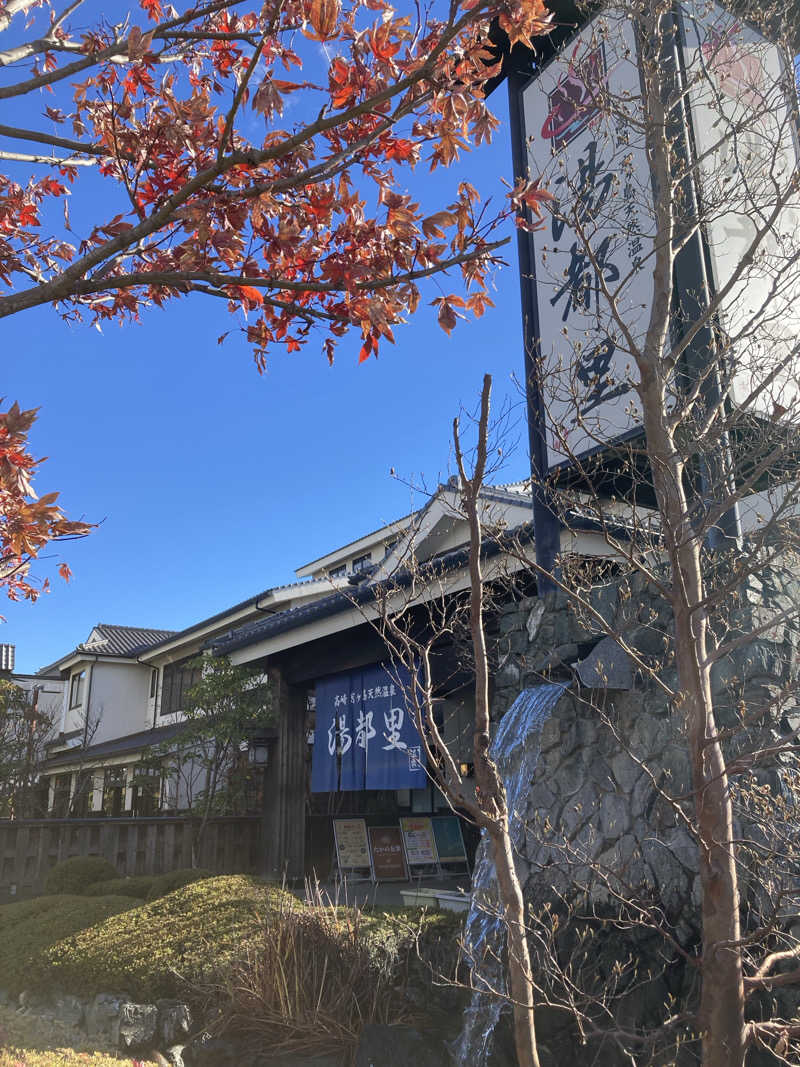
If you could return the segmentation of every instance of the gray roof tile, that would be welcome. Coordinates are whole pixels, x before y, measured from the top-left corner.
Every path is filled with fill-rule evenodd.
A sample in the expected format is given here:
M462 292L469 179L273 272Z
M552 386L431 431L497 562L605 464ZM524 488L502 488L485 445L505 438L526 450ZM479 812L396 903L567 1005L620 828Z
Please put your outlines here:
M76 652L86 652L97 655L120 656L132 656L173 635L176 631L105 624L99 623L92 629L92 640L77 645Z

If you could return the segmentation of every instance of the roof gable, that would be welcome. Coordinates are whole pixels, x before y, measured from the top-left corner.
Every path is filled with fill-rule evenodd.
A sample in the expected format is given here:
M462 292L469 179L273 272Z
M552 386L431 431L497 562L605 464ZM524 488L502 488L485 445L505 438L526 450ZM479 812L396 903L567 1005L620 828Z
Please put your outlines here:
M119 656L130 657L173 635L175 631L150 628L132 627L101 623L94 627L86 641L77 646L76 652L84 651L96 655Z

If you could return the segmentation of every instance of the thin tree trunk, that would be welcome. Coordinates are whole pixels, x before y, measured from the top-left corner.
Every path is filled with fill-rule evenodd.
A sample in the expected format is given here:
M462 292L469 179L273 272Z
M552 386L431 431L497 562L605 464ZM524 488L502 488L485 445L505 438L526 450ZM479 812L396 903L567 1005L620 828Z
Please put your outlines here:
M469 526L470 623L475 675L475 727L473 748L478 799L489 838L492 857L497 876L507 935L507 967L514 1022L514 1039L519 1067L539 1067L535 1028L532 974L525 925L525 911L522 890L516 874L504 785L490 756L489 671L483 620L483 578L481 564L481 523L479 511L479 495L486 468L491 376L485 375L483 384L476 460L472 478L467 478L460 445L458 419L454 423L454 444L461 482L462 500Z
M672 605L675 622L675 658L682 711L685 715L699 846L699 869L702 892L702 979L700 1015L704 1067L743 1067L745 1055L745 1006L741 952L738 877L734 857L732 805L724 756L718 742L707 657L708 621L702 605L705 594L698 538L689 524L690 507L682 485L682 461L662 417L666 407L651 395L656 385L641 388L645 428L672 575Z
M700 1023L704 1067L743 1067L745 1052L744 996L740 939L739 894L732 831L732 807L723 753L717 740L708 659L708 619L703 604L705 597L700 538L691 525L691 506L684 487L684 461L676 444L670 423L663 356L669 345L670 310L672 302L676 213L680 214L681 189L675 183L673 149L668 131L673 118L665 103L670 97L671 39L663 39L665 5L652 5L643 18L643 39L657 43L644 66L645 129L650 163L656 187L655 208L657 238L654 247L653 300L646 338L636 355L640 378L639 391L649 461L672 579L671 603L675 627L675 662L681 703L678 712L685 716L698 839L702 936Z

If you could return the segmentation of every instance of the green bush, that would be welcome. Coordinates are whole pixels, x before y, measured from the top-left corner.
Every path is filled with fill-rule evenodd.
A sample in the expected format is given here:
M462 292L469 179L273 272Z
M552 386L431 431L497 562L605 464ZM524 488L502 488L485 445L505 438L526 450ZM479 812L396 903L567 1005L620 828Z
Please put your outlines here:
M130 897L108 896L104 897L58 896L52 895L0 906L0 986L13 993L32 988L51 985L44 956L49 947L64 938L95 925L136 905Z
M147 901L153 901L194 882L214 877L213 872L201 869L186 868L152 877L152 885L146 897Z
M244 876L220 876L190 884L160 899L113 916L105 922L58 941L44 954L39 981L85 996L104 990L124 990L135 998L170 996L185 992L185 984L206 980L223 969L244 945L259 935L263 915L275 900L289 898L295 907L302 907L291 895Z
M99 882L119 878L119 873L113 865L102 857L94 856L74 857L56 865L48 872L44 885L44 893L49 894L79 894L85 891L89 886Z
M106 881L98 882L88 886L84 891L84 895L91 896L119 895L132 897L141 900L146 900L154 882L153 876L136 876L127 878L116 878Z

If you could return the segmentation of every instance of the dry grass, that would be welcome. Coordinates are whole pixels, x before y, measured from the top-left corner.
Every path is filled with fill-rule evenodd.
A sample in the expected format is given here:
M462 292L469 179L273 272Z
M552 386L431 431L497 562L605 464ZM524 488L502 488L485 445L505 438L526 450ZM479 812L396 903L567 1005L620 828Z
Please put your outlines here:
M116 1053L110 1045L99 1039L89 1039L75 1029L62 1023L41 1019L35 1016L21 1016L10 1008L0 1007L0 1067L121 1067L154 1062L146 1058L133 1059Z
M408 1013L399 976L397 946L375 937L359 910L329 906L304 907L290 898L278 898L264 919L261 937L244 951L223 982L203 989L206 1001L220 1010L218 1029L222 1032L230 1031L277 1052L284 1051L309 1054L351 1049L366 1022L401 1022Z

